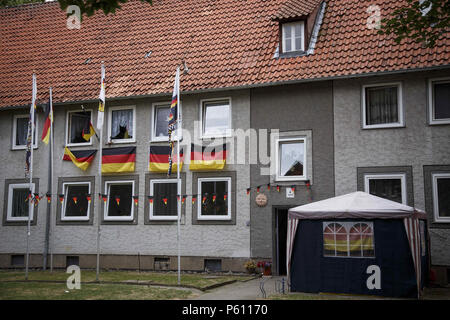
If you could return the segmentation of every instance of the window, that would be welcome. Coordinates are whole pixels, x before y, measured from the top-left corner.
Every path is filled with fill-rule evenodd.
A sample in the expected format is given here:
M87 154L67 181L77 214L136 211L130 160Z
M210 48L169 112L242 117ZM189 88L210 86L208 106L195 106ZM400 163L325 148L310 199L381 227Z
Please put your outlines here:
M15 115L13 118L13 135L12 148L13 150L26 149L28 133L29 115ZM37 130L37 117L36 119L36 123L34 132L33 147L37 149L37 142L36 133L40 131Z
M89 220L90 204L86 196L91 193L91 186L90 182L73 182L71 183L64 183L63 186L64 198L62 206L62 213L61 220L66 221Z
M324 256L329 257L375 257L373 226L372 222L323 222L323 240Z
M433 205L434 217L436 222L450 222L450 173L436 173L432 175L433 201Z
M201 120L202 124L202 136L206 137L225 136L231 136L231 99L223 99L225 100L202 101L202 108L201 112L202 118Z
M278 139L276 143L277 165L277 169L276 177L278 181L306 180L306 157L305 153L306 147L306 138L284 138L282 139Z
M29 183L21 183L19 184L10 184L8 188L8 196L7 217L7 221L27 221L30 209L29 206L29 201L28 197L30 189ZM32 193L34 194L35 187L33 182L32 187ZM31 210L31 220L33 220L33 210Z
M176 220L178 216L177 213L177 179L161 179L157 180L150 180L150 196L153 196L153 201L150 205L150 219L159 220Z
M363 86L362 102L363 108L362 112L363 118L363 128L375 128L398 127L403 126L402 92L400 83L391 83L393 84L375 85L371 85Z
M430 120L430 124L441 124L450 123L450 79L433 79L429 81L429 102Z
M304 21L298 21L296 22L286 23L282 24L282 50L284 53L288 52L299 51L304 51Z
M70 146L83 145L90 145L92 137L88 141L83 138L83 132L89 132L89 128L91 121L91 117L92 111L68 111L67 116L67 132L66 136L67 138L66 145Z
M168 141L168 119L170 111L170 103L158 103L153 105L153 112L152 135L152 141ZM177 135L176 130L173 135L174 139ZM174 127L177 128L178 125L178 121ZM181 112L181 106L180 108L180 114Z
M124 143L135 142L135 107L134 106L130 107L109 107L109 141L113 143Z
M407 205L406 190L406 179L405 174L365 174L364 177L365 188L364 191L373 195Z
M201 220L231 220L231 180L230 176L225 178L198 178L198 219Z
M111 181L105 183L105 188L107 191L107 199L106 208L104 216L104 220L113 221L128 221L133 220L133 216L134 210L132 197L134 193L134 181Z

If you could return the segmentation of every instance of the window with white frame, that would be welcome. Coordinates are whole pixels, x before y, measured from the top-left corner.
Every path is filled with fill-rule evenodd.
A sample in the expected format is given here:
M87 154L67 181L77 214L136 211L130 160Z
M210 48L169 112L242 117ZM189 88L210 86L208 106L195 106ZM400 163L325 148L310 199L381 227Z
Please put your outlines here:
M225 136L229 136L231 133L231 99L223 99L219 100L214 100L202 101L201 108L202 136L206 137Z
M231 177L226 177L222 178L198 178L198 219L201 220L231 220Z
M30 183L19 183L17 184L9 184L8 191L7 219L7 221L27 221L29 216L30 208L30 200L28 197L30 193ZM34 194L35 187L34 182L31 186L32 190L32 194ZM31 220L33 220L33 211L31 208Z
M105 183L105 188L107 192L107 201L104 216L104 221L128 221L133 220L134 209L133 205L133 201L132 197L134 193L134 180L128 181L109 181Z
M276 169L277 171L276 176L276 180L281 181L306 180L306 138L281 138L276 141L275 149L276 147L277 164Z
M450 172L448 173L436 173L432 174L433 203L434 218L436 222L450 222Z
M168 119L170 111L170 103L154 103L153 106L152 131L151 135L152 137L152 141L168 141ZM175 125L175 131L172 138L175 139L177 135L177 131L178 121ZM181 112L181 106L180 108L180 114Z
M91 118L92 112L84 110L85 111L67 111L67 132L66 136L67 138L66 145L71 146L91 144L92 137L87 141L83 136L84 133L89 133L90 131Z
M377 128L398 127L403 126L402 87L400 83L391 83L387 84L368 85L363 86L362 97L362 108L363 128Z
M12 149L16 150L19 149L25 149L27 144L28 132L29 118L29 114L27 115L14 115L13 120L13 130ZM37 146L37 142L36 133L40 131L37 130L37 117L36 122L34 129L34 133L33 146L35 149Z
M375 257L374 243L373 222L323 222L323 252L325 257L368 257L372 258Z
M429 82L429 100L430 124L441 124L450 123L450 78L432 79Z
M365 192L369 193L373 195L407 205L406 188L406 174L364 174L364 180Z
M150 181L150 196L152 196L154 200L150 204L150 219L157 220L177 220L177 179L154 179Z
M64 183L63 185L64 201L63 199L62 209L61 220L66 221L70 221L89 220L89 216L90 204L87 197L91 192L91 186L90 182L72 182L68 183Z
M304 21L298 21L294 22L286 23L282 24L282 49L283 53L298 51L304 51Z
M109 132L109 141L113 143L122 143L135 142L135 136L136 124L135 109L134 105L129 107L109 107L109 124L108 128Z

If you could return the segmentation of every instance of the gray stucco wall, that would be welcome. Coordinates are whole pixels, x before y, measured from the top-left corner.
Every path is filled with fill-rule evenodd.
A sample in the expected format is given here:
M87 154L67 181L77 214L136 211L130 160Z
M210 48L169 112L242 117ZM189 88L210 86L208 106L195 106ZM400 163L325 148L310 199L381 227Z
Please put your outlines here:
M427 119L428 111L428 79L437 77L450 76L450 71L422 72L386 76L370 77L348 80L334 80L333 97L334 103L335 175L336 179L335 188L336 195L346 194L357 190L357 168L366 167L389 167L408 166L412 167L413 194L414 206L421 209L428 209L429 221L432 222L432 215L425 202L424 175L424 165L450 165L450 125L436 125L430 126ZM398 128L363 130L361 124L361 94L363 85L375 83L395 82L400 80L403 91L404 127ZM432 265L450 265L450 230L446 226L430 223Z
M332 93L331 82L324 81L306 84L288 85L252 90L251 99L251 127L257 129L280 129L280 137L283 133L300 132L310 135L312 144L307 160L311 166L308 176L311 181L311 186L313 201L324 199L334 196L333 124ZM275 254L273 245L274 241L273 220L274 208L278 206L293 207L309 202L309 195L303 181L286 182L271 182L284 186L279 194L272 186L271 191L267 191L267 185L271 178L266 175L261 175L261 165L251 165L251 186L261 185L261 192L266 194L268 199L267 207L258 207L255 202L256 192L253 188L250 198L251 204L251 253L253 257L261 257L272 258ZM296 187L295 198L286 198L285 187L293 184L301 184ZM270 154L274 152L273 148L269 150Z
M101 254L177 255L177 224L144 224L144 208L146 200L145 183L148 166L150 139L150 123L153 102L170 102L171 96L166 97L113 101L107 100L105 115L104 142L106 142L108 107L136 105L136 143L116 145L119 147L133 145L137 147L135 174L139 176L138 192L140 196L138 210L137 224L101 224ZM58 177L66 177L95 176L95 181L92 192L93 223L85 225L56 224L56 218L52 218L52 230L51 245L55 254L96 254L96 235L98 219L98 154L87 171L81 171L70 162L61 160L64 152L67 110L80 110L80 104L75 105L59 105L55 107L55 143L53 192L57 193ZM181 251L183 256L250 257L250 229L247 223L250 219L249 201L245 193L238 192L230 197L236 197L236 214L235 223L231 225L193 225L191 197L187 199L181 226ZM230 97L232 100L232 128L248 129L250 124L250 92L246 90L190 95L182 95L183 127L193 135L195 121L199 119L200 99ZM3 201L5 179L20 178L24 176L25 150L11 151L12 118L14 113L27 114L28 110L24 109L20 111L1 111L0 116L0 150L0 160L3 165L0 168L0 201ZM0 253L24 253L26 242L26 226L0 226ZM43 253L45 235L46 201L42 201L38 206L37 224L31 227L31 252L37 254ZM45 194L47 187L48 147L39 140L39 145L34 154L34 177L39 178L39 190ZM250 178L250 169L248 165L239 165L227 164L223 170L236 172L235 187L239 190L245 189ZM192 194L192 173L186 164L183 168L186 178L186 194ZM84 108L94 110L92 124L96 125L98 104L84 104ZM75 150L98 149L98 141L94 137L92 146L70 148ZM43 115L42 110L38 115L39 121L38 138L42 132ZM52 203L55 214L58 201L56 197ZM186 158L190 158L190 154L186 153ZM202 144L197 139L196 144Z

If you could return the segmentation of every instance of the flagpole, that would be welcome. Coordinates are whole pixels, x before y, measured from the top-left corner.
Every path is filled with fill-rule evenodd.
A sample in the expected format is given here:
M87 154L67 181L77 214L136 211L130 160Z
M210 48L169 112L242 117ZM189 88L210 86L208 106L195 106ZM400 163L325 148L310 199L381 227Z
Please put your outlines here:
M32 185L33 167L34 131L35 104L36 92L36 76L33 71L32 103L30 108L31 110L30 121L31 119L31 139L30 146L31 144L30 156L29 179L29 191L32 197L28 199L29 210L28 215L27 229L26 252L25 280L28 280L29 258L29 241L31 229L31 215L34 209L32 201L33 195Z
M104 80L105 72L104 63L102 60L101 65L101 88L99 98L99 109L97 121L97 130L100 129L99 146L99 160L98 164L99 186L99 194L103 193L102 192L102 153L103 131L103 119L104 115L105 97ZM97 228L97 246L96 269L96 281L99 281L100 263L100 238L101 228L100 226L101 222L101 215L102 211L101 206L102 208L100 196L99 198L98 205ZM102 104L102 108L100 108L100 104Z
M49 104L48 117L50 117L50 127L49 138L50 142L49 151L49 157L48 188L47 192L51 200L52 190L53 173L52 150L52 124L53 120L52 105L52 89L50 86L49 91ZM51 208L52 204L50 199L51 202L47 201L47 212L46 221L45 238L45 242L43 258L43 270L45 271L47 267L47 261L49 249L50 230L51 222Z
M180 231L181 209L181 192L180 169L180 143L181 133L180 135L182 121L180 117L180 90L179 85L180 87L179 74L179 66L176 73L177 85L177 133L177 192L178 196L177 197L177 213L178 217L177 222L177 235L178 257L178 285L182 284L181 283L181 275L180 271L181 267L180 258L181 254L180 239Z
M52 188L54 176L53 166L54 144L54 137L53 128L54 114L53 110L52 93L52 87L50 87L50 102L51 112L50 135L50 140L51 146L50 144L51 155L50 160L51 158L51 183L50 196L54 199L57 197L53 197L53 188ZM51 200L50 205L50 222L49 235L50 257L50 272L53 272L53 236L51 228L52 224L53 210L53 203Z

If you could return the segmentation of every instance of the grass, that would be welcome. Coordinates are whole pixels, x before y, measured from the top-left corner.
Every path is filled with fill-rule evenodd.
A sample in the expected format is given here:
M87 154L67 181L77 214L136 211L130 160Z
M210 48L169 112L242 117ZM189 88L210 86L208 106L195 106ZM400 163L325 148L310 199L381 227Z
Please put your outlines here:
M177 273L147 272L121 271L100 271L99 281L104 282L131 282L144 281L153 284L157 284L173 286L177 286ZM191 287L203 290L211 286L219 285L233 281L244 281L252 278L251 276L231 275L188 274L181 274L181 286ZM29 271L28 280L61 281L66 281L69 275L63 271L55 271L51 274L50 271ZM23 271L0 271L0 281L21 281L26 279ZM96 272L89 270L81 270L81 282L94 282L96 279Z
M9 282L0 282L0 300L164 300L185 299L190 297L193 293L188 290L182 290L171 288L158 288L140 285L112 284L82 284L80 290L68 290L65 283Z

